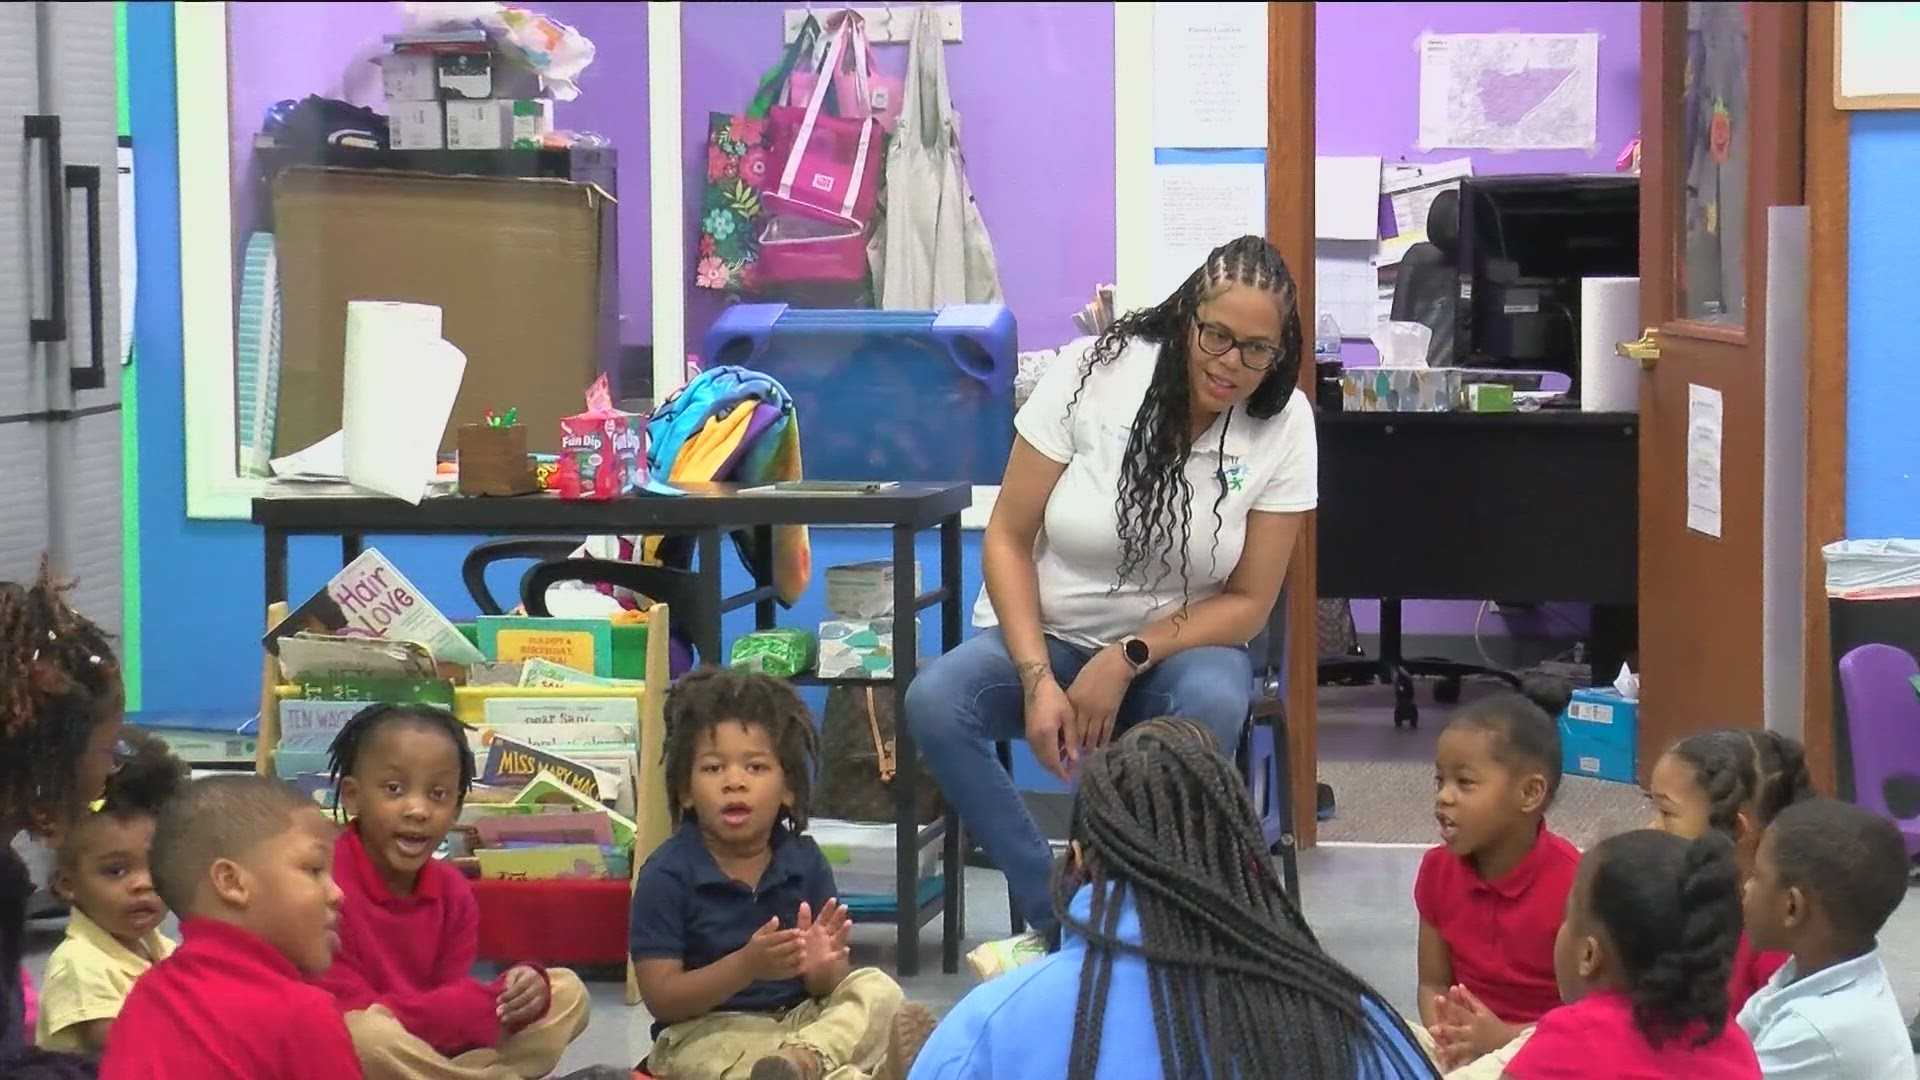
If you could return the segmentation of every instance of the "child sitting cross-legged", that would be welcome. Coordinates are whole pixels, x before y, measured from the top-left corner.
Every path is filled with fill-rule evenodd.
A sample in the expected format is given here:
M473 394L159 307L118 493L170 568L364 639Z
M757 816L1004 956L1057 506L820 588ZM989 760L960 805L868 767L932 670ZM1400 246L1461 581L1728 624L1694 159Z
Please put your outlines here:
M100 1073L102 1080L352 1080L363 1073L334 997L309 982L330 967L336 942L335 923L341 895L331 876L334 827L311 800L284 782L252 775L220 775L192 782L163 806L155 825L151 864L156 891L180 917L183 944L137 979L112 1027Z
M901 987L877 968L849 969L850 921L823 853L805 831L817 738L808 709L789 684L762 674L708 668L689 673L667 692L664 772L668 793L682 820L679 830L650 856L638 875L632 901L630 946L642 999L655 1021L647 1070L661 1080L840 1080L903 1076L933 1020L922 1007L904 1003Z
M1637 830L1604 841L1585 853L1554 950L1554 963L1564 1004L1545 1016L1503 1070L1509 1080L1759 1080L1761 1074L1752 1044L1727 1015L1727 981L1740 928L1740 901L1732 845L1715 832L1693 840L1654 830Z
M107 780L100 808L77 816L61 833L51 885L71 910L64 939L49 957L40 993L34 1042L44 1049L72 1053L95 1053L105 1048L108 1031L138 977L174 950L174 943L158 931L168 908L155 889L148 858L158 809L188 777L191 770L152 735L127 727L121 738L125 754Z
M476 768L464 725L444 709L428 705L373 705L352 716L331 745L331 770L350 820L335 842L335 875L346 897L340 914L340 952L320 983L337 997L369 1078L465 1078L501 1080L547 1076L588 1022L590 1005L582 982L569 971L519 964L490 982L476 978L479 910L471 887L459 871L434 857L472 785Z
M1902 837L1892 822L1857 806L1818 798L1783 810L1764 833L1744 897L1746 929L1757 948L1788 951L1792 958L1739 1011L1738 1024L1752 1038L1766 1080L1913 1080L1917 1069L1904 1022L1875 938L1908 892L1908 858Z
M1413 892L1418 916L1418 984L1422 1042L1451 1076L1495 1078L1534 1022L1560 1003L1553 965L1553 944L1580 859L1576 848L1546 827L1545 814L1562 780L1559 729L1541 708L1520 694L1500 693L1474 701L1455 712L1437 743L1435 812L1442 842L1423 856Z
M1793 738L1769 731L1720 729L1697 733L1679 741L1658 759L1651 771L1646 790L1653 812L1651 827L1692 840L1710 830L1719 832L1734 843L1741 881L1751 878L1760 838L1774 818L1789 807L1814 795L1803 749ZM1785 952L1756 949L1749 934L1742 932L1729 983L1729 1014L1737 1016L1750 997L1789 959Z

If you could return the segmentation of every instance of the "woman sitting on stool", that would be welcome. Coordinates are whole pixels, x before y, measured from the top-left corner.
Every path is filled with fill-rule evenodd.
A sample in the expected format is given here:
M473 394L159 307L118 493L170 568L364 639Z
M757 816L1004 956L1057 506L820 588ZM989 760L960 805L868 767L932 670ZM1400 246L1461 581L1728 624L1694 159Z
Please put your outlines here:
M1278 252L1261 237L1245 236L1215 250L1164 303L1117 319L1077 364L1062 360L1047 370L1014 421L1017 433L983 545L984 591L973 620L986 630L924 667L909 686L904 713L920 754L968 830L1006 875L1018 913L1039 931L1053 929L1050 850L991 746L1024 734L1043 768L1067 781L1080 757L1140 720L1169 714L1204 724L1230 755L1252 703L1252 669L1245 645L1267 625L1303 517L1317 500L1317 452L1312 408L1297 388L1303 338L1294 280Z

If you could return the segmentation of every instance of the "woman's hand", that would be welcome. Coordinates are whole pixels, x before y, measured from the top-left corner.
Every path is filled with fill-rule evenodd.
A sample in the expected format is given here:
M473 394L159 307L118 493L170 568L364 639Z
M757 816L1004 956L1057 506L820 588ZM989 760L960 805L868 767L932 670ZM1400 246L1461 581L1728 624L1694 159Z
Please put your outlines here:
M1026 737L1038 764L1064 782L1069 778L1065 763L1075 749L1079 735L1073 708L1066 691L1062 690L1047 664L1020 664L1020 674L1024 692Z
M1118 645L1109 645L1095 653L1074 680L1066 695L1073 709L1078 728L1079 739L1068 746L1069 761L1075 761L1083 752L1089 753L1102 747L1111 739L1118 710L1136 672Z

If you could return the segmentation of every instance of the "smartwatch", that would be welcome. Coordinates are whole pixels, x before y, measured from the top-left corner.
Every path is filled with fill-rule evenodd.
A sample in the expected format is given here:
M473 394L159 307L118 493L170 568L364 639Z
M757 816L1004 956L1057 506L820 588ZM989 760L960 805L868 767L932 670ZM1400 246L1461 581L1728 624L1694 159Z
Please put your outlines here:
M1151 661L1151 649L1147 642L1138 636L1128 636L1119 642L1123 656L1136 673L1144 670Z

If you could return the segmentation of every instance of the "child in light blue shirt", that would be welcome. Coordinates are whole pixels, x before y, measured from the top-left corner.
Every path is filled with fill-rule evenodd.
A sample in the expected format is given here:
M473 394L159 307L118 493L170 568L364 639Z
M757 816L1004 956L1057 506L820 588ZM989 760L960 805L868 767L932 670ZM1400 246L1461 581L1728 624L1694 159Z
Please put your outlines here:
M1753 1041L1766 1080L1914 1080L1917 1074L1909 1036L1876 944L1876 935L1906 895L1908 859L1902 838L1892 823L1866 810L1830 799L1813 799L1783 810L1764 833L1744 899L1744 922L1755 949L1789 951L1793 957L1746 1003L1737 1020Z
M1060 950L974 988L944 1019L918 1055L909 1080L1132 1080L1210 1076L1225 1057L1234 1075L1246 1077L1428 1078L1436 1075L1407 1028L1375 990L1323 952L1278 882L1243 781L1203 729L1184 721L1164 719L1142 723L1084 761L1071 824L1071 855L1055 881L1063 934Z

